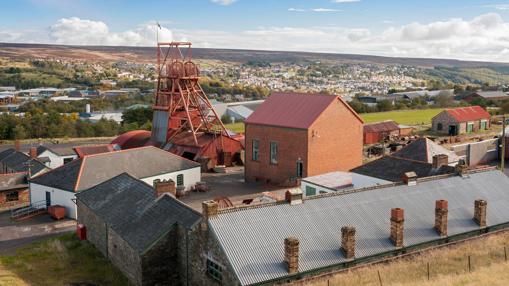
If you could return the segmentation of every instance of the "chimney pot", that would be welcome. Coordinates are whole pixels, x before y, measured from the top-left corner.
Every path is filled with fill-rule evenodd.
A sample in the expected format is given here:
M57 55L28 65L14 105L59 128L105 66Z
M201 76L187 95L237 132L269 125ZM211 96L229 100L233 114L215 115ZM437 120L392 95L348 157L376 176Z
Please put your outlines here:
M342 236L341 250L342 250L344 254L346 259L353 259L355 256L355 242L356 244L355 238L356 228L352 226L345 226L341 228Z
M297 238L293 237L288 237L284 239L285 249L285 255L284 260L288 270L289 274L293 274L298 272L299 264L299 241Z
M403 182L409 186L413 186L417 184L417 175L416 173L412 171L413 172L408 172L404 173L403 178Z
M390 238L393 243L396 247L403 247L404 237L404 210L401 208L394 208L392 209L391 210L391 220L390 218L391 225L391 229Z
M35 147L30 147L29 152L29 154L30 158L34 159L37 158L37 148Z
M21 144L19 139L16 139L15 142L14 147L16 151L20 151L21 149Z
M487 201L480 199L479 199L475 201L474 208L474 220L481 228L486 227L486 221L487 205Z
M435 206L435 225L434 227L437 232L440 236L447 236L448 226L448 201L446 200L437 200Z
M290 204L291 205L295 205L302 204L303 202L303 194L301 190L299 189L293 189L285 192L285 198Z

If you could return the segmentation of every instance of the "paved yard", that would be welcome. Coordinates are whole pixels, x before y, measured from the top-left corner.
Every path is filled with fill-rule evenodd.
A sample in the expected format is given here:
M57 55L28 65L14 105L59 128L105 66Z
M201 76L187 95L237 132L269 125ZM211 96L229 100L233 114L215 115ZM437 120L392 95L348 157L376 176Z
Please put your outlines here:
M181 199L181 200L195 209L201 212L201 204L203 201L213 199L219 197L228 197L235 205L240 203L245 199L254 198L259 196L264 192L275 192L281 196L288 189L261 183L244 183L244 167L232 167L232 168L228 168L227 173L206 173L202 174L202 181L206 181L211 190L204 193L190 192L189 195Z

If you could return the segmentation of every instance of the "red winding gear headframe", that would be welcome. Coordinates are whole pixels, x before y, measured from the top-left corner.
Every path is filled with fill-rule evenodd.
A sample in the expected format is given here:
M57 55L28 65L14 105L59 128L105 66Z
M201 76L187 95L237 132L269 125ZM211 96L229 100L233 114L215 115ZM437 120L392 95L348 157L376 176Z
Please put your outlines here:
M204 132L230 137L224 126L198 82L199 78L199 71L198 67L192 60L191 42L171 42L167 43L161 42L157 44L157 71L158 75L155 99L153 121L151 137L152 141L161 146L171 141L177 135L183 133L189 133L193 138L195 145L198 146L197 134Z

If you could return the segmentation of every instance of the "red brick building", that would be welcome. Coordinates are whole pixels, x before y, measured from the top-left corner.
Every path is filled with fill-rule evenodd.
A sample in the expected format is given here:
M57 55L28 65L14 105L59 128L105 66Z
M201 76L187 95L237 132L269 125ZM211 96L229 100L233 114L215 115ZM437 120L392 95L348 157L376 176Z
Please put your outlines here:
M245 144L245 181L262 181L280 184L290 184L296 181L296 178L312 176L333 171L347 171L362 164L363 132L363 122L359 115L346 103L338 96L319 94L287 93L273 93L245 122L246 131Z

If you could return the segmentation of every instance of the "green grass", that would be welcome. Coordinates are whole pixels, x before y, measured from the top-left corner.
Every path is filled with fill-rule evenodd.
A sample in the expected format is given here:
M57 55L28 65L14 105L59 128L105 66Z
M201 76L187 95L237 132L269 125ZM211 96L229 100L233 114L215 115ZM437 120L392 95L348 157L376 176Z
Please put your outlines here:
M91 244L86 241L79 241L74 234L66 234L64 235L28 245L18 250L15 255L10 255L0 256L0 285L69 285L75 283L87 283L97 285L128 285L127 279Z
M240 133L244 132L244 124L243 122L239 122L237 123L225 124L226 129L228 129L238 133Z
M360 114L366 123L377 122L387 120L393 120L400 124L409 125L418 125L425 124L423 125L431 124L431 119L436 115L444 109L437 109L410 110L394 111L386 112L368 113Z

